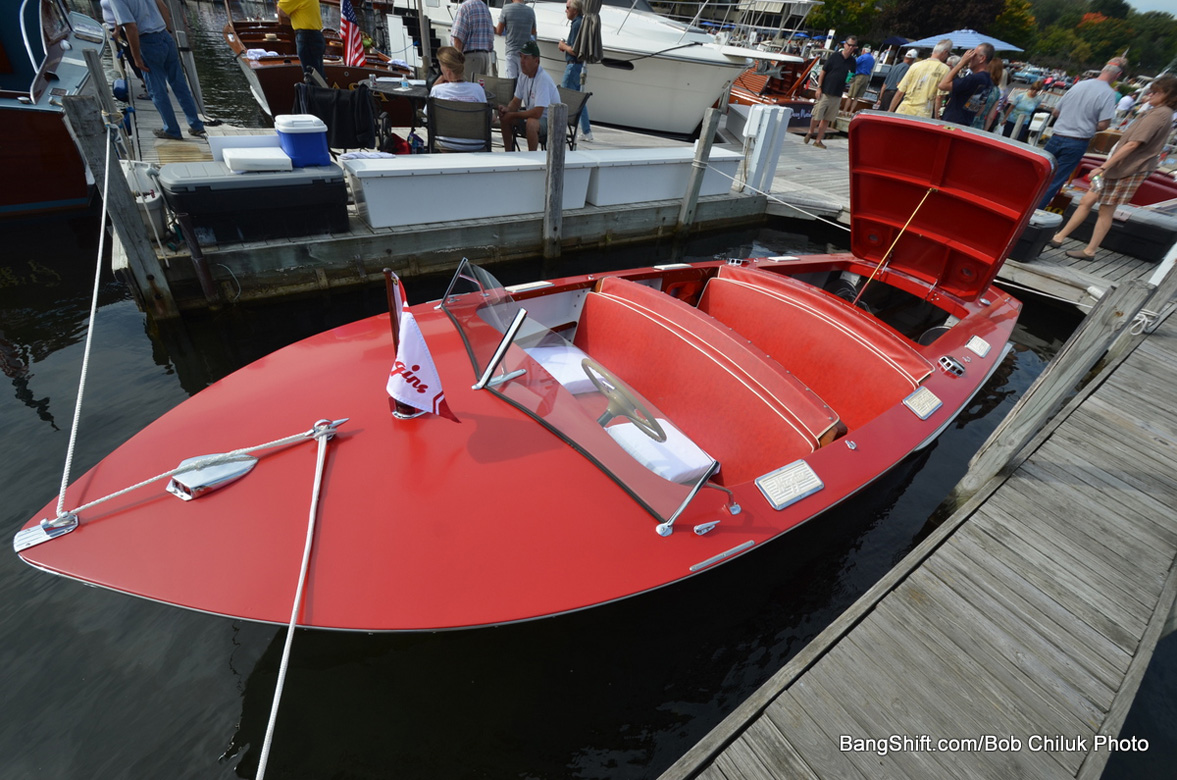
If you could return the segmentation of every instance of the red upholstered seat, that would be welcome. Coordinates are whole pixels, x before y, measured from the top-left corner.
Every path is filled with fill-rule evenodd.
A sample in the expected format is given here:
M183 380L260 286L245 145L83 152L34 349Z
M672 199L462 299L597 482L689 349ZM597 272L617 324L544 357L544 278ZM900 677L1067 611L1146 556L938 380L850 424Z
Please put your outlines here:
M720 479L727 485L747 481L812 452L837 426L837 416L820 399L780 367L731 333L730 329L683 302L648 287L617 278L607 278L586 299L574 343L619 376L666 414L684 433L721 463Z
M724 266L704 290L698 307L744 336L783 365L836 409L851 431L898 403L913 391L932 371L932 365L903 337L867 313L830 294L785 276L751 268Z

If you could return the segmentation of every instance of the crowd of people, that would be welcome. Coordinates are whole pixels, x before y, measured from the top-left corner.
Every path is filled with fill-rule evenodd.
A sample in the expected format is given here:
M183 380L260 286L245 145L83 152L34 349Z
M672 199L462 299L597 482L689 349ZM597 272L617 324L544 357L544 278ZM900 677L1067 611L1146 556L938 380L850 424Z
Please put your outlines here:
M928 59L918 60L918 51L910 49L888 71L874 107L905 115L931 118L988 131L999 129L1003 136L1027 143L1035 113L1048 113L1053 128L1043 149L1055 159L1055 171L1038 206L1046 210L1073 175L1095 135L1115 124L1125 130L1106 160L1090 172L1093 182L1062 229L1053 235L1049 243L1057 248L1084 222L1098 203L1098 216L1086 247L1065 252L1070 258L1091 260L1110 230L1116 206L1129 202L1139 187L1160 164L1177 120L1177 77L1165 75L1154 80L1138 95L1127 89L1120 93L1112 87L1123 77L1127 62L1119 57L1108 62L1096 77L1077 80L1053 106L1044 106L1047 84L1039 78L1022 90L1013 91L1008 72L991 44L984 42L959 56L952 55L953 41L945 38L934 46ZM804 143L825 150L824 138L831 122L839 115L844 90L851 104L862 96L876 63L867 46L860 50L857 37L851 35L823 62L817 84L817 99Z

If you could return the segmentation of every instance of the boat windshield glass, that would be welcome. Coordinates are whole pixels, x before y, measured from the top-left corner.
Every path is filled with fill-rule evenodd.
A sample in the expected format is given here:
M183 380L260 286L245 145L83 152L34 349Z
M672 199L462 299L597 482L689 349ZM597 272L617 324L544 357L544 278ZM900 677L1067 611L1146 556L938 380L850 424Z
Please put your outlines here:
M588 291L582 288L533 297L519 302L486 270L463 261L441 305L462 336L477 380L485 373L517 313L524 308L529 313L485 387L559 436L615 481L660 522L673 521L719 467L716 462L673 425L660 410L573 343L576 321Z

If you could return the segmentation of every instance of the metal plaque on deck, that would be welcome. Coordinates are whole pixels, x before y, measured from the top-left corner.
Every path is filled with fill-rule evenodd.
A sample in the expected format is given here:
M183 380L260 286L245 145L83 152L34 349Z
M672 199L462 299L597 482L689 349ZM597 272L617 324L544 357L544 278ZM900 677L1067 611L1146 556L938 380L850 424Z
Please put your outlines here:
M965 346L980 357L986 357L990 350L991 346L986 340L978 336L973 335Z
M931 391L926 387L921 387L904 399L903 403L922 420L926 420L942 405L942 401Z
M756 484L770 504L776 509L780 510L822 489L825 485L805 460L799 460L755 479Z

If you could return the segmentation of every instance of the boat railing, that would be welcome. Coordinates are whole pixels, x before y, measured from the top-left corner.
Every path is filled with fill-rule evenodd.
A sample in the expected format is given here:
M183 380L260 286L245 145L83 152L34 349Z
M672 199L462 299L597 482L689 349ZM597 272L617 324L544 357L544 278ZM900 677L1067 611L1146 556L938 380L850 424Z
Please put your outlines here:
M26 20L26 11L30 0L23 0L19 13L20 23L22 36L26 51L34 72L38 71L40 66L34 54L30 39L28 33L28 26ZM30 86L30 97L35 98L32 94L32 86ZM40 39L44 41L43 34ZM39 33L44 32L39 30Z

